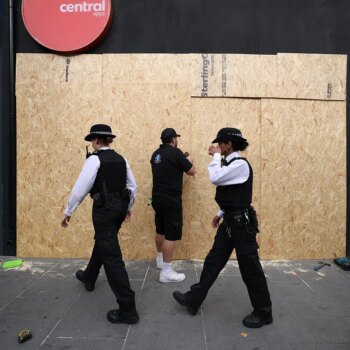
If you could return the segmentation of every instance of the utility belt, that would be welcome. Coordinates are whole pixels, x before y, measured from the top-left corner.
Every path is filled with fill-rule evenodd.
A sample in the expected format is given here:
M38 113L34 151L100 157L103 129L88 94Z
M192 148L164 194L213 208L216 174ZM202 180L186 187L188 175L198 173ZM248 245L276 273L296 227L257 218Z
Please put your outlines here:
M126 189L119 191L113 192L109 192L103 193L105 192L99 192L95 193L92 197L95 206L101 207L103 206L107 209L109 209L109 199L116 198L127 199L128 201L130 197L130 193L128 189L126 187Z
M234 225L245 224L248 232L251 233L254 231L259 233L258 221L255 208L252 206L248 206L250 207L240 209L224 208L224 214L223 221L229 231L231 231L230 227Z

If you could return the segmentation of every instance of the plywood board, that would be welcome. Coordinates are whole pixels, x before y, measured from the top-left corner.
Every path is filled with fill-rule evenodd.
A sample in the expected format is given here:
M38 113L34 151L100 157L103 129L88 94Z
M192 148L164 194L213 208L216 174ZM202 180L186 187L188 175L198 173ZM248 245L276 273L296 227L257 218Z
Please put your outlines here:
M192 96L201 97L244 97L253 98L258 97L262 98L266 97L327 100L345 100L347 55L296 54L258 55L224 54L202 54L194 56L192 92Z
M344 101L346 98L346 85L347 55L301 54L286 54L282 53L277 55L278 61L278 98L330 100L339 100Z
M261 155L261 199L262 230L261 241L264 248L262 256L274 259L293 259L332 258L336 256L343 256L345 252L346 196L346 113L344 102L280 100L262 100Z
M190 54L105 54L103 56L103 69L104 73L103 78L105 83L109 84L126 83L144 83L149 84L158 83L162 84L171 83L185 83L187 84L191 81L190 76L194 62L194 55Z
M79 257L88 255L92 246L91 204L88 200L80 206L72 219L69 230L61 229L59 223L71 189L79 173L85 159L85 143L83 139L99 112L99 106L101 99L101 85L80 82L79 89L63 84L30 84L17 87L17 104L18 108L17 119L17 209L18 255L34 257Z
M83 81L92 83L101 83L102 79L102 55L96 55L62 56L51 54L17 54L16 59L16 85L29 84L36 84L39 82L51 83L55 84L60 83L73 83Z
M194 66L192 89L192 96L203 97L272 97L276 94L277 80L277 55L252 55L230 54L200 54L193 56Z

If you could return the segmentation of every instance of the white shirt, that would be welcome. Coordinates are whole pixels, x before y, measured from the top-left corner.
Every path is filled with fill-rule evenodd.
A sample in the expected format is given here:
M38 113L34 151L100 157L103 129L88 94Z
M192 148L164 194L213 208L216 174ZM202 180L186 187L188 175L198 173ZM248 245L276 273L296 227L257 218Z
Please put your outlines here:
M208 165L209 177L211 183L217 186L223 186L243 183L247 181L249 177L250 172L249 167L246 161L240 159L236 160L227 166L221 167L221 153L215 153L212 162ZM228 156L224 159L228 162L234 158L240 157L240 154L237 152L233 152ZM218 217L222 217L224 213L222 210L219 210L217 214Z
M78 206L83 200L90 191L95 181L98 171L100 167L100 161L98 155L92 155L88 158L87 158L82 169L78 178L71 192L68 202L67 206L64 212L67 216L72 216L73 213ZM131 211L133 205L136 197L137 189L137 185L134 177L130 167L127 160L124 158L126 162L127 176L126 182L126 186L130 191L130 199L128 207L128 211ZM110 147L102 147L101 150L108 149Z

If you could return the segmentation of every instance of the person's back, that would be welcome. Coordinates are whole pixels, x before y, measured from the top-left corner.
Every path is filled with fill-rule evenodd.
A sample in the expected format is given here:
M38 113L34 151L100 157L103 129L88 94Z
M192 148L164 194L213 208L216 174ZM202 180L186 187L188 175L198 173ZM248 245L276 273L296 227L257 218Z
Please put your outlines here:
M157 257L156 259L157 267L162 269L160 275L159 281L164 283L171 282L179 282L185 280L185 274L175 272L172 268L172 259L175 247L175 241L181 240L183 219L182 218L182 184L184 172L190 176L194 175L195 170L191 160L183 154L183 152L177 148L177 137L180 137L173 128L166 128L161 135L162 144L153 154L150 161L152 169L153 178L152 199L152 206L155 212L155 221L156 231L155 240L157 251Z
M97 173L96 177L95 182L90 192L92 198L95 193L103 192L103 182L105 182L106 188L109 192L119 192L123 191L126 187L126 181L127 175L126 162L124 158L119 154L112 149L101 149L95 154L99 157L100 163L100 167Z
M181 196L182 194L183 173L189 170L192 166L185 156L183 155L182 151L168 144L162 144L152 155L151 161L153 180L152 196Z

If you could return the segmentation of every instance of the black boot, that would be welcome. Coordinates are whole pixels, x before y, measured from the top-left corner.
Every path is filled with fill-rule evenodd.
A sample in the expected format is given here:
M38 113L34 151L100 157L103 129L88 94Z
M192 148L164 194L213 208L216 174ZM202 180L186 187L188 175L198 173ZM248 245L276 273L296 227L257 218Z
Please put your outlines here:
M186 307L188 312L192 315L196 315L198 310L198 308L193 307L189 302L186 297L186 295L178 291L174 291L173 294L174 299L181 305Z
M254 312L253 313L245 317L242 322L243 322L244 326L245 326L249 328L259 328L265 325L271 324L273 321L272 315L267 316L263 317L258 314Z
M131 311L123 311L119 309L115 310L110 310L107 314L107 319L112 323L119 323L134 324L138 322L139 321L139 317L137 312L136 309L135 309Z
M84 277L84 271L82 270L78 270L76 273L76 278L80 281L85 285L85 289L90 292L94 290L95 288L95 283L87 282L85 281L83 275Z

